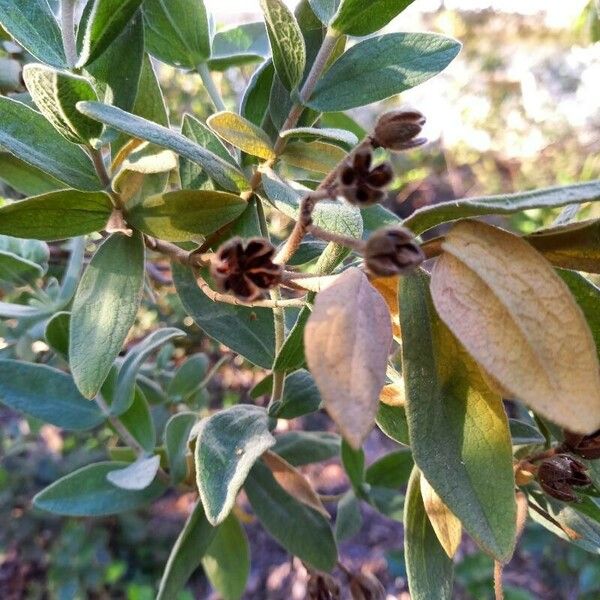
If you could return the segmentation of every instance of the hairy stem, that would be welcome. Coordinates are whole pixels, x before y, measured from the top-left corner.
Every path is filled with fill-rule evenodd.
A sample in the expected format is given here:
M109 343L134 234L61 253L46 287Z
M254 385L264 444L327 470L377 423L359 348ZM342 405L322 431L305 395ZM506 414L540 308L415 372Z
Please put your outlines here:
M234 296L220 293L213 290L205 279L196 271L196 279L198 287L214 302L220 302L237 306L274 309L281 308L297 307L301 308L305 306L306 301L302 298L272 301L274 300L258 300L250 302L245 302Z
M76 0L61 0L61 24L63 44L67 65L71 70L77 63L78 59L75 35L75 22L74 13Z
M211 73L208 67L207 63L202 63L197 67L197 71L201 78L205 88L211 99L217 111L225 111L226 107L220 92L217 88Z
M100 395L97 395L95 399L96 402L99 407L121 439L125 444L135 451L138 456L142 456L146 454L145 450L141 445L125 427L118 417L112 415L108 406L104 400Z
M494 582L495 600L504 600L503 577L503 565L498 561L494 561Z

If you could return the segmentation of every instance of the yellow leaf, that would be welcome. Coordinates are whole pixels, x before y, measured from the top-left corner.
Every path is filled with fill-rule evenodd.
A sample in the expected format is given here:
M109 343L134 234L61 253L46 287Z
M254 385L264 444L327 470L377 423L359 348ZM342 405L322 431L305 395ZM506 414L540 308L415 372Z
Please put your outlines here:
M460 544L462 536L462 526L460 520L451 512L425 478L422 474L420 480L421 493L425 509L431 524L441 545L449 558L453 558Z
M391 315L393 332L394 337L399 338L401 334L400 330L399 309L398 293L399 277L387 277L385 278L375 278L371 280L372 284L383 297L387 304Z
M309 506L322 514L329 520L330 516L320 499L308 480L294 467L278 455L270 451L266 451L262 457L263 461L271 471L275 479L281 487L297 500Z
M301 142L293 142L288 144L282 157L285 162L295 167L307 170L326 174L333 170L346 156L346 152L337 146L323 142L318 141L309 143Z
M365 275L358 268L350 268L341 275L333 285L317 295L313 311L306 325L304 336L307 363L324 400L324 405L346 439L355 448L359 448L373 427L379 404L379 396L386 380L387 359L392 340L392 330L388 310L383 298L372 286Z
M434 303L439 315L484 370L516 399L523 401L546 418L575 432L590 433L600 428L600 368L592 335L581 311L566 286L543 257L519 237L481 222L465 221L456 225L449 233L442 246L445 252L437 261L432 273L431 288Z
M405 392L403 384L396 384L395 383L384 386L379 399L384 404L394 407L403 407L405 404Z
M218 112L207 119L207 124L217 135L237 148L242 150L248 154L267 160L274 159L276 156L270 140L266 134L252 123L234 112Z

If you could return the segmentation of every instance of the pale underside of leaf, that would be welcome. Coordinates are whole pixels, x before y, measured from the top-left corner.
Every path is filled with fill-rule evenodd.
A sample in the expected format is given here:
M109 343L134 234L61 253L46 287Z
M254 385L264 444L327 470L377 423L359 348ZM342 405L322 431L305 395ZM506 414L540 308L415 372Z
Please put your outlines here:
M433 271L431 286L435 306L441 317L470 353L500 386L550 420L573 431L590 433L600 428L600 374L596 350L591 333L582 313L566 286L543 257L518 237L483 223L470 221L457 224L443 243L445 253L438 260Z
M355 448L359 448L373 427L379 404L378 399L385 382L388 353L392 342L392 330L388 310L384 300L361 271L351 267L331 286L317 296L313 312L307 323L305 331L305 345L307 362L323 398L326 408L348 442Z

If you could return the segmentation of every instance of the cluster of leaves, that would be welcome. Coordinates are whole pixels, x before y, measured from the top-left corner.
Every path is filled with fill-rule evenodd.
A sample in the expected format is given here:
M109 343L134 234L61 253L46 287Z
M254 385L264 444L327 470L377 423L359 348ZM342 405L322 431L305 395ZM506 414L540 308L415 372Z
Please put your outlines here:
M249 570L249 551L236 502L241 489L267 532L308 566L316 587L334 595L335 582L326 576L338 563L337 542L359 532L361 501L405 523L405 554L410 590L415 599L451 598L454 556L464 531L501 566L511 558L527 510L548 529L590 551L600 552L600 469L588 451L600 445L599 290L579 272L599 273L598 221L575 221L580 205L600 199L600 181L498 197L471 198L421 209L403 222L376 202L392 177L384 160L387 149L408 149L422 122L418 111L385 114L372 134L359 144L356 125L343 111L389 98L423 82L445 68L460 51L457 41L431 33L376 33L411 4L411 0L303 0L294 15L280 0L261 0L265 21L216 32L201 0L88 0L76 24L74 0L60 2L61 27L47 0L0 0L0 24L32 57L22 72L28 92L0 98L0 178L26 198L0 205L0 279L10 301L0 301L0 312L26 341L44 340L50 349L44 364L17 343L8 345L0 362L0 402L65 430L88 431L108 422L123 444L109 450L110 460L89 465L53 483L34 498L36 507L62 515L98 516L136 509L172 490L198 489L199 498L171 553L157 597L175 598L199 563L224 598L240 598ZM254 390L254 399L270 394L270 404L236 405L202 418L190 408L207 381L206 357L194 354L163 383L149 377L148 359L184 332L161 327L120 356L143 299L147 261L159 254L170 258L175 289L187 312L206 334L270 373ZM200 74L217 110L205 124L186 114L179 130L172 128L151 58ZM339 455L352 486L338 501L335 529L324 501L297 467ZM474 217L567 206L555 227L524 237L487 225ZM237 112L226 111L211 73L259 61ZM276 421L295 418L326 408L342 436L325 432L275 434ZM366 468L362 444L375 425L403 447ZM349 573L354 596L382 594L372 577ZM69 256L60 285L47 265L51 249ZM421 243L412 239L439 225L455 222L444 237ZM274 239L278 213L296 222L290 236ZM149 405L165 405L172 415L164 427L157 427ZM567 461L570 466L539 487L535 476ZM502 399L518 400L518 419L508 419ZM425 258L435 258L432 268L404 275ZM87 244L102 239L85 268ZM569 498L552 493L576 482ZM238 283L245 278L253 283L252 294Z

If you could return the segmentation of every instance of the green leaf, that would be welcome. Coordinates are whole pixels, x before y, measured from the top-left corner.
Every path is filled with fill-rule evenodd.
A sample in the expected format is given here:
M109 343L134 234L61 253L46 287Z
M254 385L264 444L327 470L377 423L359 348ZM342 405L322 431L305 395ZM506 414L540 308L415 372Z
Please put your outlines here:
M108 461L88 465L58 480L43 490L34 497L33 502L38 509L61 515L79 517L91 517L112 515L139 508L150 503L165 492L165 485L156 479L150 486L142 490L128 491L117 487L108 481L107 476L110 472L127 467L129 463Z
M327 141L336 144L341 144L347 147L352 147L357 144L359 140L354 133L343 129L327 128L301 127L280 132L281 137L295 139L293 138Z
M211 55L208 65L211 70L223 71L234 66L240 66L250 63L261 61L270 56L270 48L264 22L248 23L217 32L213 38Z
M250 571L250 551L247 536L242 526L234 515L229 515L218 528L217 532L209 547L202 558L202 565L206 575L211 584L224 600L239 600L243 596Z
M141 342L136 345L127 355L120 369L117 381L115 395L111 408L111 413L117 416L121 415L129 409L134 399L136 380L139 370L146 359L156 350L172 339L185 335L181 330L174 328L163 328L155 331L149 335Z
M365 36L375 32L384 27L407 7L412 4L414 0L372 0L368 3L358 0L342 0L341 5L331 25L338 32L354 36Z
M203 190L182 190L146 197L126 213L127 221L134 227L149 235L164 240L179 242L188 241L195 236L206 235L233 221L244 212L247 202L238 196L229 193Z
M102 102L120 107L124 110L130 111L134 108L144 60L144 31L142 13L138 12L129 22L121 33L98 58L86 66L86 70L93 78L98 92L103 94ZM119 64L119 68L115 68L115 64Z
M410 594L414 600L451 600L453 584L453 564L440 544L425 511L420 489L420 472L415 468L409 482L406 498L404 520L405 525L404 536L405 557Z
M173 547L163 574L156 600L172 600L177 597L194 571L200 566L201 559L211 544L217 532L217 528L213 528L208 522L205 516L202 503L198 501Z
M409 89L429 79L446 68L459 52L461 46L457 41L437 34L425 33L391 33L360 42L347 51L329 70L319 82L308 104L309 107L325 112L345 110L362 106L393 96Z
M65 190L49 193L4 205L0 209L0 233L15 237L50 241L79 236L104 229L112 210L111 198L103 192L81 192L73 190Z
M421 233L442 223L468 217L481 216L491 214L511 214L526 210L538 208L554 208L576 203L590 202L600 200L600 180L596 180L567 186L560 186L512 194L485 197L469 198L440 203L432 206L419 209L412 215L404 221L404 225L417 234Z
M364 494L363 488L365 480L365 456L362 449L357 450L353 448L344 440L342 440L341 451L341 455L342 465L354 490L359 496Z
M105 418L95 403L91 403L80 394L75 386L71 377L60 371L45 365L28 363L11 360L0 360L0 402L15 410L21 411L63 429L79 431L91 429L101 423Z
M186 311L206 334L243 356L254 364L269 369L274 362L274 328L272 310L262 308L249 308L213 302L199 289L191 269L177 264L172 264L173 277L177 292Z
M182 128L182 134L194 142L230 163L234 167L239 168L235 160L221 141L209 128L200 121L189 114L185 114L183 119ZM180 160L180 172L181 184L183 189L215 189L214 181L209 176L200 166L182 157Z
M64 188L63 184L53 177L30 165L9 153L0 152L0 179L6 183L16 191L26 196L32 196L39 195Z
M363 523L363 519L360 510L360 503L352 489L346 492L338 504L337 511L337 515L335 525L335 539L339 543L353 537L361 530Z
M55 17L46 0L0 0L0 22L5 30L35 57L40 60L57 67L66 67L66 62L63 47L61 31Z
M0 250L0 281L10 282L16 285L26 285L36 282L34 281L44 275L44 270L40 265L19 256L11 252Z
M94 0L92 11L87 21L82 51L77 66L82 67L94 61L101 56L122 32L135 15L143 0Z
M260 4L264 14L276 72L287 90L292 91L298 86L303 76L306 63L306 45L299 26L293 14L281 0L261 0Z
M143 490L150 486L155 478L160 466L160 455L155 455L148 457L141 457L127 466L107 473L107 480L114 485L121 489L131 491Z
M386 436L399 443L408 446L410 445L409 438L409 432L405 409L398 406L390 406L380 402L376 422L378 426Z
M207 121L208 126L220 137L234 146L249 154L266 160L270 160L276 157L273 147L269 138L261 129L234 112L219 112L209 117Z
M248 188L247 180L241 172L222 158L194 143L179 133L145 119L126 112L118 108L98 103L83 102L78 104L77 108L84 114L131 136L151 142L161 147L167 148L197 164L204 168L213 179L227 190L237 192ZM4 142L0 135L0 144Z
M209 364L209 358L204 354L200 353L190 357L179 366L168 386L167 393L172 403L181 402L185 402L199 387L202 383L206 375Z
M143 7L146 30L146 45L150 53L163 62L181 68L194 69L209 58L211 54L211 46L207 13L203 0L145 0Z
M339 455L341 446L341 438L336 434L325 432L290 432L276 437L276 443L272 450L293 466L298 466L325 461L330 459Z
M509 560L514 548L516 525L516 508L510 432L501 397L489 390L477 365L435 314L428 288L428 277L422 273L403 278L400 293L400 311L403 340L402 361L406 392L406 410L414 459L428 481L447 506L460 520L467 531L481 547L502 562Z
M134 398L132 404L127 411L120 415L120 419L123 425L142 447L148 453L152 453L156 445L156 432L154 423L148 402L144 394L139 387L135 387Z
M583 271L590 273L600 273L600 218L546 229L534 233L525 237L530 244L543 254L545 258L555 266L568 269Z
M68 361L70 321L70 313L66 312L58 312L49 320L46 326L44 335L49 347L61 356Z
M304 329L311 314L311 307L305 306L301 311L292 329L289 333L284 343L275 360L273 367L273 371L293 371L301 368L305 366L306 362L304 350Z
M240 113L243 117L257 126L261 126L268 114L269 103L272 85L275 72L272 61L268 60L256 70L249 82L242 99Z
M339 7L341 0L309 0L309 4L314 12L325 25L329 24L335 15Z
M269 431L269 423L267 414L263 408L247 405L239 405L220 412L199 422L195 430L197 434L195 454L197 482L199 493L209 521L214 527L223 522L233 507L237 495L254 463L264 452L275 444L275 440Z
M599 355L600 357L600 289L590 281L578 273L558 269L557 273L567 285L572 294L583 313L592 334Z
M0 97L0 145L25 162L45 172L71 187L87 191L96 191L102 188L90 159L82 149L64 139L46 119L43 115L21 103L5 97Z
M80 282L73 302L70 331L70 365L76 384L84 396L92 399L102 386L114 361L119 354L129 331L134 323L142 297L144 276L144 243L139 233L130 237L120 234L113 234L97 249Z
M308 371L302 369L288 375L285 380L284 392L279 404L274 405L270 411L270 415L276 418L283 419L293 419L317 411L321 404L321 396L312 376Z
M98 97L89 81L83 77L40 64L33 63L25 66L23 75L27 88L39 110L61 135L71 142L77 144L95 145L103 130L103 125L83 115L74 107L80 101L97 101Z
M164 439L168 457L170 474L174 483L180 483L187 477L188 471L188 466L186 457L188 450L188 440L193 427L199 418L193 413L178 413L170 418L165 427Z
M533 426L515 419L510 419L509 423L512 441L514 445L544 444L545 440L544 436Z
M410 476L414 463L412 458L412 454L408 449L404 449L387 454L369 466L366 472L365 478L366 482L373 486L386 487L392 489L398 489L406 485Z
M310 142L310 143L298 141L287 144L284 152L281 158L288 164L298 168L317 173L327 174L336 168L345 158L347 154L343 149L331 144L319 141Z
M360 210L345 203L334 201L320 201L316 206L312 216L314 224L326 230L360 239L362 235L362 219ZM263 187L268 198L275 206L279 210L287 216L293 219L297 219L299 214L301 200L310 190L296 189L285 183L273 173L265 174L262 179Z
M246 481L244 488L254 512L265 528L286 550L314 568L327 572L332 570L337 560L337 550L335 540L329 524L323 515L292 497L277 483L269 469L260 462L255 464Z

